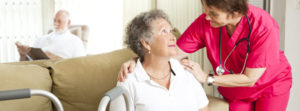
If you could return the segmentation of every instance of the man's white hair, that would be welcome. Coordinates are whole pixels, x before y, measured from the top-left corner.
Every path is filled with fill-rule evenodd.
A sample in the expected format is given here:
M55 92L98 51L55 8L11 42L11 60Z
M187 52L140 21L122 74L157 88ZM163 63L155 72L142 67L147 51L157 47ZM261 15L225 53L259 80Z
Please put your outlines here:
M59 14L57 13L61 12L65 15L66 19L66 20L70 20L71 19L70 14L67 10L61 9L62 10L58 10L56 14Z

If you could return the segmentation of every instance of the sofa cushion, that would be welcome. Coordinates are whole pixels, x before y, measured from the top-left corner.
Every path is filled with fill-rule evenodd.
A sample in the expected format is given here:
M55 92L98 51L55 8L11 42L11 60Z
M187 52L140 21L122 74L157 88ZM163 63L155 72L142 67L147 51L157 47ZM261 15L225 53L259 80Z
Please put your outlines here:
M136 56L134 53L128 49L123 49L112 52L104 54L69 59L58 61L51 66L51 70L53 82L53 92L61 101L66 111L96 111L98 107L100 101L105 92L114 87L115 87L117 80L117 75L120 69L122 63Z
M51 91L52 83L52 82L51 78L49 74L49 70L40 66L36 65L20 65L4 64L0 64L0 91L7 90L20 89L25 88L36 89L40 89L48 91ZM50 100L44 97L36 96L32 96L34 97L23 99L2 101L0 101L0 110L3 111L52 111L52 105Z
M207 96L209 100L209 110L212 111L229 111L229 106L228 102L225 101L225 100L215 97L209 95Z

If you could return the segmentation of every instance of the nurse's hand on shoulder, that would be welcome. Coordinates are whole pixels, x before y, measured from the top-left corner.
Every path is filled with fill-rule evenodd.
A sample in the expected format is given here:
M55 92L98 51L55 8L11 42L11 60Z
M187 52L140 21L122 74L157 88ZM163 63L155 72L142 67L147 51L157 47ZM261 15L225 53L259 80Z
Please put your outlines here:
M125 81L126 77L127 79L128 73L134 72L133 71L134 67L135 69L136 64L136 60L134 59L132 59L122 64L121 69L118 74L118 81L122 82Z
M201 68L201 66L197 63L193 61L186 59L184 59L180 61L181 63L185 68L187 70L192 73L197 80L201 83L205 83L207 79L208 76L209 75L204 72L203 71Z

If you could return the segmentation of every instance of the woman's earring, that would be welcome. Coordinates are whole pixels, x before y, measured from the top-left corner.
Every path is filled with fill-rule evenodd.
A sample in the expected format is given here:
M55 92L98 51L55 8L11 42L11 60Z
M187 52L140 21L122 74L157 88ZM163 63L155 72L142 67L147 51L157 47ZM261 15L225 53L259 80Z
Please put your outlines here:
M150 54L151 53L149 49L148 54Z

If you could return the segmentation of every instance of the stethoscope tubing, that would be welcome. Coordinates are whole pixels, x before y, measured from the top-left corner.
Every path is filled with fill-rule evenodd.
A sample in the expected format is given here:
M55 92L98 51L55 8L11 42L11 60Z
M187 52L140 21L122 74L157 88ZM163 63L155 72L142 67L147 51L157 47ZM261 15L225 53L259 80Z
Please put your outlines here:
M236 41L234 48L235 47L241 42L245 40L248 42L247 51L247 56L250 51L250 41L249 39L252 31L250 21L247 15L244 16L246 17L248 24L249 30L248 37L240 39L237 43ZM222 43L222 36L221 38L222 32L222 27L220 27L219 38L219 66L222 66L222 45L221 47ZM241 71L242 73L245 66L246 60L245 60L242 71ZM233 73L232 69L231 71L230 69L230 73ZM224 66L225 68L225 63Z

